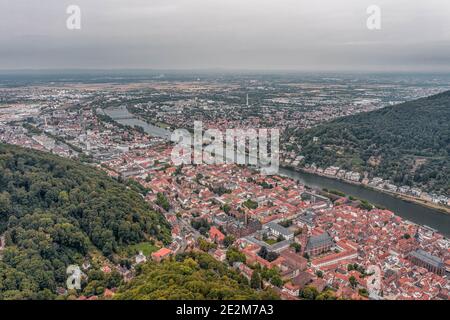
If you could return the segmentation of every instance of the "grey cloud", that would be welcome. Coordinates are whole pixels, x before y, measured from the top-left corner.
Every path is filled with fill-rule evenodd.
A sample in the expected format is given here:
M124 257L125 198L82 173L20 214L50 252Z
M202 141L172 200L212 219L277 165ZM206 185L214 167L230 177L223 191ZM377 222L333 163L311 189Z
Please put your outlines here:
M344 0L340 1L332 0L154 0L46 0L40 1L18 0L0 0L0 69L31 68L218 68L322 70L393 70L450 71L450 2L442 0ZM80 5L82 12L82 30L70 31L65 28L66 8L70 4ZM378 4L382 10L382 31L368 31L365 25L367 16L366 9L371 4Z

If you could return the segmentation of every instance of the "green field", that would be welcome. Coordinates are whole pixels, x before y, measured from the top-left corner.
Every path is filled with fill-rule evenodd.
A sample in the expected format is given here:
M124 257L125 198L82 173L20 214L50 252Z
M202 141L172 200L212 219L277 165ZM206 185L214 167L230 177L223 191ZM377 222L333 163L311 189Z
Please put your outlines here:
M144 242L130 246L130 250L131 249L134 251L136 251L136 253L142 251L145 256L149 256L150 255L154 252L160 249L158 246L154 245L149 242Z
M266 243L270 245L272 245L278 242L276 239L268 239L264 241L266 242Z

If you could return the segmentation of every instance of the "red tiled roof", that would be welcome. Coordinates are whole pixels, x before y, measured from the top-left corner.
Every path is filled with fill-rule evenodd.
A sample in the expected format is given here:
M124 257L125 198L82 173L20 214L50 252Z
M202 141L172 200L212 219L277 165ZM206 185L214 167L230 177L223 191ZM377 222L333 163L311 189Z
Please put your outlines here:
M153 257L157 257L159 258L164 257L172 253L173 252L169 249L165 248L162 248L157 251L153 253L152 254Z
M224 240L225 236L221 231L214 226L212 226L209 231L210 238L215 240L222 241Z

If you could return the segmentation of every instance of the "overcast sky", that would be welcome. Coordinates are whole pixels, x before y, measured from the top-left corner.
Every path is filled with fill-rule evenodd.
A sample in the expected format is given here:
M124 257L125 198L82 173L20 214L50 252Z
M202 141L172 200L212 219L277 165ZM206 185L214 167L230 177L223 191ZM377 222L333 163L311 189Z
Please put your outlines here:
M213 68L270 70L274 69L320 71L450 71L450 0L444 0L83 0L0 0L0 69L47 68L137 68L160 69L209 69ZM72 3L81 7L81 30L67 30L66 25L66 7ZM377 4L381 9L381 30L367 30L367 6Z

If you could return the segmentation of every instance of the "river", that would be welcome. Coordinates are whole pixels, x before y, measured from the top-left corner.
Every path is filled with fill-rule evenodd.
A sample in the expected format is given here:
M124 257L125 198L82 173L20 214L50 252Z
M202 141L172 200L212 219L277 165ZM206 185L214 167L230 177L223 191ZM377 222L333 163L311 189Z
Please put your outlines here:
M284 168L280 168L279 173L284 176L294 179L312 188L334 190L338 190L348 195L369 201L369 202L386 208L392 211L397 215L405 219L420 225L425 225L437 230L448 238L450 235L450 215L431 208L425 207L415 203L406 201L395 197L391 195L361 186L330 178L304 172L300 172Z
M425 225L437 230L447 237L450 237L450 215L431 208L426 207L397 198L391 195L361 186L348 183L338 180L309 173L295 171L290 169L280 168L280 175L286 176L301 182L309 187L313 188L333 190L337 190L360 199L364 199L372 203L386 208L401 217L414 223L421 225ZM170 131L147 123L137 118L123 106L121 107L109 108L102 110L114 120L123 125L138 126L144 129L144 131L150 135L169 140L171 133Z
M141 127L146 133L152 136L161 138L169 140L171 135L171 131L156 126L148 123L142 120L136 118L133 114L129 112L125 106L121 106L119 107L114 107L103 109L104 113L120 124L134 127L135 126Z

